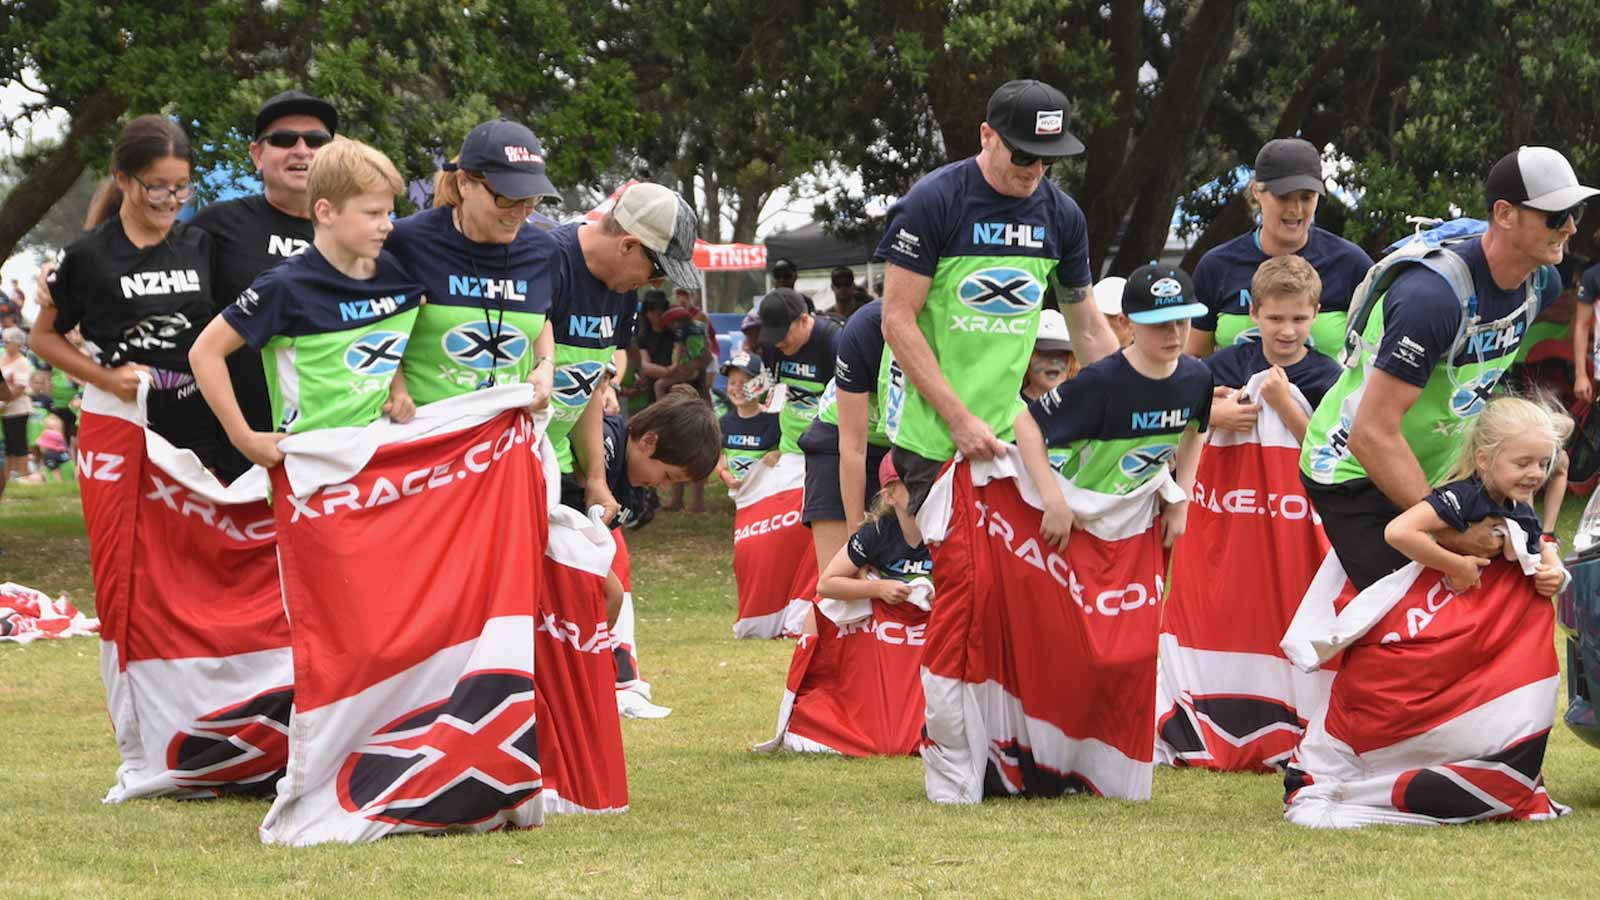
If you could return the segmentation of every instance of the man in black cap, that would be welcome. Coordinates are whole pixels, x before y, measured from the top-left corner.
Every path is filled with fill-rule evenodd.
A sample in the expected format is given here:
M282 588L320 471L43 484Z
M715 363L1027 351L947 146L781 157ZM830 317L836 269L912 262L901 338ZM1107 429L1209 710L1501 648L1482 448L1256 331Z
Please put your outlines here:
M772 282L775 288L795 288L798 276L798 271L796 266L792 261L785 258L779 258L773 262L771 272Z
M212 236L213 296L219 310L232 304L257 276L308 246L314 236L307 203L307 175L315 152L331 140L339 125L337 110L327 101L299 91L285 91L264 102L255 118L250 157L262 180L263 194L204 206L190 223ZM252 430L273 431L273 423L261 355L247 347L229 356L228 367L238 402ZM225 439L218 465L223 481L231 480L252 465Z
M1046 169L1060 158L1082 152L1084 146L1069 132L1070 103L1060 91L1039 81L1022 80L1005 83L992 94L980 131L981 149L978 156L950 164L924 177L890 211L876 256L887 261L882 330L898 366L882 363L880 393L885 399L885 427L895 447L893 464L911 493L913 510L919 508L943 463L959 451L969 459L990 459L1011 439L1018 398L1048 289L1058 284L1076 351L1086 365L1115 350L1116 342L1095 305L1082 302L1091 295L1086 220L1078 205L1045 177Z
M1434 487L1445 483L1461 454L1468 430L1516 355L1531 321L1562 293L1556 268L1590 198L1600 191L1580 184L1569 162L1549 147L1523 147L1497 161L1486 180L1487 230L1483 235L1431 252L1422 263L1405 264L1378 298L1356 349L1358 358L1327 393L1307 425L1301 460L1301 479L1353 584L1362 589L1410 561L1384 541L1383 532L1390 519L1427 498ZM1484 521L1463 534L1438 535L1439 543L1456 552L1489 560L1500 551L1501 541Z
M784 398L780 419L782 433L781 452L800 453L799 438L817 415L821 393L834 375L837 337L841 328L833 321L815 316L810 310L806 298L792 288L776 288L761 299L757 309L761 323L758 340L767 364L782 387Z

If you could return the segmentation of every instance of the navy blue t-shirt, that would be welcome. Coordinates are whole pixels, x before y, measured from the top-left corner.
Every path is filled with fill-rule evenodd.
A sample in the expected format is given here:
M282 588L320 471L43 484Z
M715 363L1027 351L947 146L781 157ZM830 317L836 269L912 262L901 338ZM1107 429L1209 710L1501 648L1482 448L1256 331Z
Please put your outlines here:
M1271 367L1258 338L1224 347L1201 360L1211 372L1215 384L1240 389L1256 374ZM1314 410L1321 401L1323 396L1334 384L1342 372L1342 367L1332 358L1309 348L1304 359L1284 369L1288 379L1304 396Z
M734 408L719 419L719 425L723 439L723 448L727 450L752 452L763 454L778 448L782 436L777 413L759 412L755 416L744 417Z
M630 341L635 315L636 295L612 291L588 270L577 235L582 223L569 223L545 232L534 231L534 235L543 235L553 242L555 251L551 275L552 300L550 317L556 343L568 347L599 348L626 347Z
M276 335L295 338L360 330L364 323L381 320L404 309L416 309L423 295L422 287L388 250L380 251L374 277L357 281L335 268L314 245L263 273L233 304L223 309L221 315L252 349L261 349Z
M1027 199L1000 194L987 183L974 157L948 164L924 177L887 214L884 233L873 256L931 278L942 261L974 257L1028 255L1027 250L1042 251L1060 261L1054 275L1060 285L1079 288L1092 283L1087 250L1087 223L1080 206L1047 177Z
M646 507L645 488L633 486L628 479L627 466L627 452L628 430L625 420L620 415L605 415L602 427L605 469L608 488L619 505L619 512L615 525L628 525L642 517Z
M1250 285L1257 268L1270 257L1261 248L1256 230L1230 240L1208 251L1194 268L1193 281L1198 300L1207 306L1209 313L1192 321L1192 326L1201 331L1216 332L1218 314L1249 315ZM1323 284L1319 312L1348 310L1352 294L1372 265L1372 260L1358 245L1312 224L1306 245L1296 252L1317 270Z
M1434 490L1426 499L1443 522L1462 533L1473 524L1493 516L1516 521L1526 534L1526 551L1536 556L1540 553L1542 522L1529 503L1509 501L1497 504L1489 494L1480 479L1476 476L1450 483Z
M1374 363L1376 368L1417 387L1422 388L1455 339L1461 320L1461 305L1445 279L1421 265L1413 265L1396 276L1384 298L1384 331ZM1487 322L1505 317L1521 306L1525 295L1523 285L1504 291L1493 281L1479 238L1452 247L1466 261L1473 276L1480 321ZM1453 362L1458 365L1512 355L1518 350L1526 324L1519 321L1512 326L1512 331L1473 347L1464 348ZM1554 303L1562 290L1560 276L1552 266L1543 266L1531 276L1539 293L1539 311Z
M1054 468L1079 488L1110 494L1125 494L1152 478L1175 457L1183 432L1192 421L1201 433L1208 428L1213 385L1210 369L1192 356L1181 356L1172 375L1156 381L1138 373L1127 360L1123 349L1087 367L1028 405L1028 412L1040 428Z
M837 390L857 394L877 391L880 366L885 344L882 332L882 299L875 299L856 311L845 324L837 340L837 350L833 376Z
M452 222L452 207L439 207L422 211L398 221L383 246L425 287L430 305L498 309L503 305L508 313L546 314L550 307L551 243L538 239L539 229L526 223L511 244L478 243L464 236Z
M925 543L912 548L905 540L897 516L891 512L875 520L864 524L852 535L847 545L848 558L858 567L868 566L884 577L900 581L908 581L914 578L931 576L932 570L931 554Z
M1579 302L1593 305L1600 297L1600 262L1585 270L1581 277L1577 298Z

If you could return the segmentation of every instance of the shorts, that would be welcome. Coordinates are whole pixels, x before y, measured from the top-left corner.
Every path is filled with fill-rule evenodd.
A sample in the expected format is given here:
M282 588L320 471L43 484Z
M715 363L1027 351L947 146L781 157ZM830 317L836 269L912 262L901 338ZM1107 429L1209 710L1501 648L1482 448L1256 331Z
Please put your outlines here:
M160 389L153 387L148 392L146 406L148 427L177 447L193 451L207 468L216 469L222 456L222 449L226 442L223 431L192 378L184 373L160 372L160 376L178 382L172 386Z
M6 455L13 458L29 456L29 447L27 434L30 415L25 413L20 415L8 416L0 418L0 435L3 435L4 446Z
M46 469L54 471L69 463L71 458L69 453L64 451L51 452L45 451L41 451L42 462Z
M1325 485L1311 481L1302 474L1301 478L1311 503L1322 520L1322 526L1331 546L1337 553L1351 582L1359 589L1364 589L1383 577L1405 566L1410 560L1386 542L1384 532L1386 525L1401 512L1369 479L1358 479L1334 485Z
M837 452L805 452L805 477L801 520L804 525L822 521L842 521L846 518L839 475L841 458ZM882 459L888 452L889 448L868 444L866 450L865 494L863 508L869 509L879 490L878 470Z
M892 452L895 469L906 486L910 495L909 512L914 515L919 512L928 494L947 461L929 459L899 447L895 447Z
M69 442L73 439L76 433L77 420L76 413L69 407L53 407L50 412L63 422L63 434Z

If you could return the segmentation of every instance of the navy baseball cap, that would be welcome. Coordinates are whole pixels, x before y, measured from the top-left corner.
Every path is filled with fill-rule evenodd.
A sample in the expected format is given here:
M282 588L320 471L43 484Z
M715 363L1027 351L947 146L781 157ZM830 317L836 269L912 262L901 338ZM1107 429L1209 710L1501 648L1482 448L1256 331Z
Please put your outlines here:
M1127 279L1122 298L1122 313L1137 324L1151 325L1203 316L1209 311L1206 305L1197 301L1194 287L1190 276L1179 268L1153 263L1137 268Z
M764 365L760 357L744 350L740 350L732 355L727 362L723 363L720 368L720 373L724 375L728 374L730 370L742 371L752 379L760 377L764 370Z
M280 93L268 99L259 109L254 122L254 136L259 139L270 124L280 118L290 115L308 115L321 120L331 135L338 132L339 118L335 106L323 99L295 89Z
M473 129L464 140L458 161L443 167L446 171L462 170L483 176L495 193L508 198L559 197L559 193L546 175L546 166L542 146L530 129L518 123L503 119L495 119L481 124Z

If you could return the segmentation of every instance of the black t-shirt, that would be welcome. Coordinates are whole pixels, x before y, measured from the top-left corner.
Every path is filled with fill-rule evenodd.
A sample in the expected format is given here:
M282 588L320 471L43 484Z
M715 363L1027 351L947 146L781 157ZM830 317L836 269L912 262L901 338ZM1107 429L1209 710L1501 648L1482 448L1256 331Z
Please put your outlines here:
M1224 347L1201 360L1210 370L1215 384L1235 388L1243 387L1254 375L1271 367L1258 338ZM1342 368L1334 359L1314 350L1309 350L1302 360L1285 368L1286 377L1305 397L1312 408L1316 407L1341 374Z
M116 214L69 246L51 282L56 311L55 329L64 335L78 325L84 338L99 347L101 363L111 367L131 362L179 372L189 372L188 351L196 335L213 315L211 240L207 232L177 222L162 241L142 249L131 244Z
M1464 532L1473 524L1492 516L1516 521L1526 534L1526 550L1535 556L1539 555L1542 523L1529 503L1510 501L1496 504L1477 475L1466 479L1450 483L1434 490L1426 499L1429 504L1445 523L1458 531Z
M207 205L197 212L189 224L212 235L213 305L218 312L232 304L260 275L310 246L315 234L312 220L288 215L260 195ZM246 347L228 356L230 376L239 405L252 430L269 431L273 428L270 400L260 354Z
M905 541L897 516L890 512L875 520L864 524L852 536L847 545L848 558L857 566L869 566L885 577L901 581L908 581L914 578L931 576L932 565L930 552L925 543L913 548Z
M671 364L674 341L674 335L671 329L653 330L641 313L634 335L634 345L648 356L648 361L656 365L667 366Z
M1416 387L1425 386L1432 372L1452 345L1461 321L1461 305L1446 280L1423 265L1413 265L1398 274L1384 296L1383 334L1373 366ZM1452 247L1467 263L1473 277L1479 321L1488 322L1503 318L1523 305L1524 285L1502 290L1493 280L1479 238ZM1488 360L1516 353L1521 342L1526 322L1516 322L1509 333L1474 348L1463 348L1453 364L1464 365L1481 358ZM1561 278L1552 266L1543 266L1530 276L1539 295L1540 311L1552 304L1561 292Z

